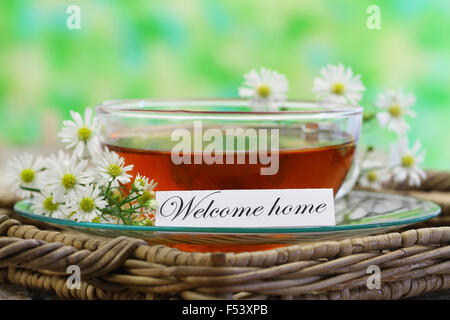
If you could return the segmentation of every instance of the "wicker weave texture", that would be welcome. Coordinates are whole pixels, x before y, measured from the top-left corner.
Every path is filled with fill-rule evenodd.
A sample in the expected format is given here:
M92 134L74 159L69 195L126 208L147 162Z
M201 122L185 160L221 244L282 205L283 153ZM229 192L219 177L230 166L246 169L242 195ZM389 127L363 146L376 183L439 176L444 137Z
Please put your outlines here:
M443 227L450 224L450 172L429 172L428 177L418 190L411 190L405 185L394 185L398 192L437 202L442 208L441 217L433 219L422 228L374 236L336 241L319 242L306 245L296 245L265 251L238 253L188 253L161 245L150 246L140 240L121 237L107 241L95 238L39 229L10 218L11 211L0 208L0 282L11 283L56 293L60 298L87 299L240 299L396 299L416 296L429 292L450 288L450 227ZM66 267L76 264L81 268L82 281L80 289L68 289ZM368 266L379 266L381 273L381 287L377 289L368 289ZM2 197L7 206L11 207L14 198Z
M92 299L271 299L395 299L414 296L427 292L450 288L450 227L427 228L367 237L284 247L266 251L238 253L188 253L160 245L150 246L140 240L122 237L107 241L53 231L45 231L10 218L4 211L0 218L0 281L51 291L64 298ZM81 268L82 284L80 289L69 289L66 282L68 276L66 270L69 265L77 265ZM368 266L379 266L381 273L381 288L369 289L366 283L371 275Z

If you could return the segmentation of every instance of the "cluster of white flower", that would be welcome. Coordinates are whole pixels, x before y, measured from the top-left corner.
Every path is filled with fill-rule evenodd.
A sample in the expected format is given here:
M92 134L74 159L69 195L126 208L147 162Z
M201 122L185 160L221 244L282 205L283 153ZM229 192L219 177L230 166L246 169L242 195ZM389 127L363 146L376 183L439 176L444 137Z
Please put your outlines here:
M394 90L388 89L378 95L375 105L378 107L376 117L381 128L391 130L398 134L398 141L391 145L389 162L382 164L381 168L374 168L364 171L359 180L360 185L376 189L381 189L384 183L392 180L396 183L406 182L411 186L419 186L422 180L426 178L426 173L418 166L423 162L425 152L421 150L420 142L417 140L410 150L409 144L406 134L410 127L404 118L407 116L414 117L415 113L409 108L415 103L415 96L411 93L405 94L402 89ZM352 68L346 68L341 64L337 66L329 65L325 68L321 70L322 78L316 78L313 90L319 93L318 98L322 98L324 101L338 103L348 103L352 105L358 104L362 98L362 93L365 89L358 75L353 76Z
M21 198L31 198L31 209L37 214L48 215L56 218L69 219L77 221L102 222L112 221L127 224L153 224L156 204L153 198L153 190L157 184L138 174L129 188L124 185L131 183L132 176L128 173L133 170L133 165L126 165L123 158L117 154L101 147L97 134L96 119L92 117L92 110L86 109L84 120L78 112L70 112L74 121L64 121L64 126L58 135L67 148L73 150L72 154L61 151L56 155L51 155L45 158L41 157L34 158L28 153L10 160L7 167L7 180Z
M416 140L412 147L410 148L408 139L405 137L400 137L398 141L390 146L389 160L385 163L378 164L375 167L364 170L359 180L359 184L362 186L377 190L382 189L384 185L390 182L399 183L406 183L411 186L420 186L421 182L425 179L427 175L420 165L424 160L425 152L421 147L419 140Z
M388 89L378 95L375 105L378 109L376 113L376 117L381 128L391 130L398 134L398 142L391 146L390 159L382 168L374 168L364 171L359 182L363 186L380 189L385 182L392 180L397 183L406 182L412 186L419 186L422 180L426 178L426 173L418 166L423 162L425 153L421 149L418 139L410 150L406 134L410 127L404 118L417 115L409 108L416 102L413 93L404 93L402 89L394 90ZM352 69L341 64L336 65L328 65L320 70L321 76L314 79L313 91L324 106L342 105L355 106L359 104L363 97L363 93L366 89L363 85L360 74L354 74ZM275 71L261 68L259 74L256 70L252 70L244 76L244 86L239 89L239 96L250 99L250 106L257 111L277 111L282 103L287 98L288 84L285 76Z

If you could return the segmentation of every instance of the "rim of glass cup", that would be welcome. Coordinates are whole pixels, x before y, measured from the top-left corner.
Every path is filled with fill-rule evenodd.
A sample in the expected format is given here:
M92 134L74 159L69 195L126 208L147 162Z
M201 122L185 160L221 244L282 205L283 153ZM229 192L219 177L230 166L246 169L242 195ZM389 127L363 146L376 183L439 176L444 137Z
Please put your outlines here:
M122 116L126 117L163 118L196 118L227 119L231 116L233 119L240 118L256 118L276 120L278 119L309 118L322 119L345 118L350 116L361 115L363 111L363 107L308 100L287 100L280 104L280 107L286 107L292 110L266 111L238 111L232 110L228 111L216 110L190 110L191 107L249 107L249 100L236 98L203 98L197 99L138 99L108 100L95 107L98 114Z

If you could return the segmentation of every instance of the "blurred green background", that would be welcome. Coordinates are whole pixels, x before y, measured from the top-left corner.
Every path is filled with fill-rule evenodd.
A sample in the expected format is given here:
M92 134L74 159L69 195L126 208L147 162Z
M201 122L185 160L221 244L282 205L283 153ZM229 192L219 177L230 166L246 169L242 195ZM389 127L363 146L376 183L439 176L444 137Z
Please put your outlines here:
M67 118L71 109L80 111L108 99L152 97L235 97L243 75L252 68L263 66L275 69L287 76L290 82L289 98L313 98L311 91L313 79L327 63L344 63L361 75L367 89L362 105L371 105L379 91L387 87L402 87L415 93L417 102L414 108L418 116L410 122L412 129L409 135L411 139L420 138L427 151L425 168L450 169L450 112L449 99L450 77L450 0L354 1L349 0L217 1L210 0L148 1L35 1L0 1L0 147L53 144L62 119ZM367 133L363 143L375 143L385 149L394 136L373 128L365 128ZM73 3L81 7L81 30L70 30L66 27L67 7ZM381 7L381 30L368 30L366 8L373 3Z

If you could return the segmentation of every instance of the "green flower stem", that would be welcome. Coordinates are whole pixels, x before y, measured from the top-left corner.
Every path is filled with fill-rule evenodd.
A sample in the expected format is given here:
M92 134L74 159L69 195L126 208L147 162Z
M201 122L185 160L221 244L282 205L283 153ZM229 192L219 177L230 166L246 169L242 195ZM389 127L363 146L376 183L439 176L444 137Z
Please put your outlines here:
M110 202L118 207L120 207L119 203L114 200L109 194L109 192L105 192L104 195Z
M35 188L27 187L20 185L20 187L21 189L33 192L36 192L40 193L42 191L39 189Z
M136 195L135 197L130 198L129 199L130 195L127 195L122 201L120 204L120 206L122 206L128 203L130 206L130 207L132 206L131 202L138 199L140 195Z
M102 211L101 216L102 218L109 222L109 220L103 213ZM100 209L100 211L101 211L101 210Z
M138 199L142 195L137 192L133 190L125 196L124 191L126 188L122 186L112 187L111 185L114 179L109 182L105 189L104 188L102 194L109 203L110 207L101 209L102 214L113 216L121 220L125 224L129 225L134 223L133 219L133 215L139 213L138 211L143 208L146 208L146 206L140 205L133 207L132 202ZM122 196L122 200L118 201L109 194L114 190L119 190ZM125 204L129 204L129 208L124 208Z
M125 224L129 224L125 219L121 213L121 209L115 208L110 209L108 208L104 208L101 210L102 214L105 213L110 215L115 216L121 219L124 223Z

